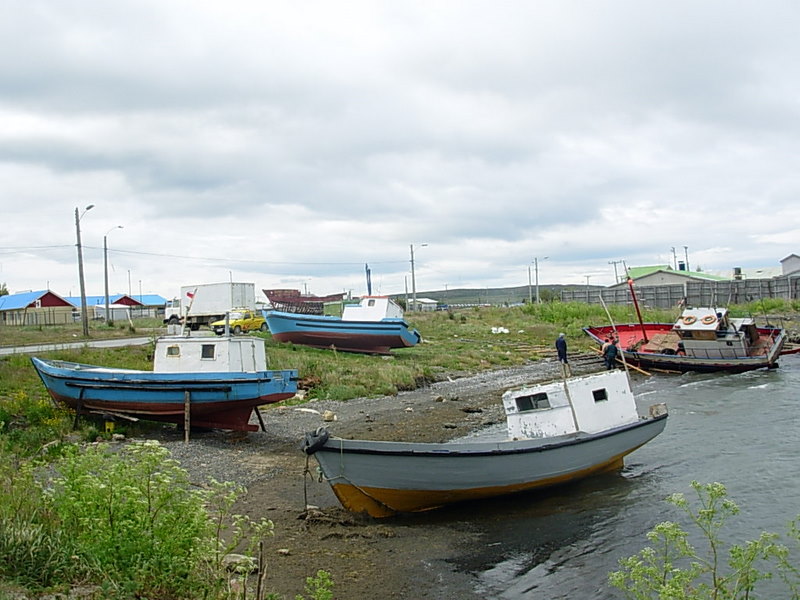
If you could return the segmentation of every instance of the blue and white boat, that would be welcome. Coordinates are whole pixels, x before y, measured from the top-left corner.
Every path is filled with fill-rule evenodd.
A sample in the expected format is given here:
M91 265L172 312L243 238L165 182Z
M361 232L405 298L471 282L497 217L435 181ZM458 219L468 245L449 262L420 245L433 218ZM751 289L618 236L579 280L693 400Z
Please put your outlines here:
M92 413L124 416L185 424L188 416L190 426L255 432L259 426L249 423L253 409L260 405L276 402L293 397L297 390L298 372L294 370L267 370L265 350L263 340L246 336L215 338L209 337L173 336L160 338L156 342L153 371L113 368L32 357L33 364L53 400L71 408L79 414Z
M301 314L271 310L264 310L264 316L273 338L282 342L288 342L320 348L334 348L341 351L375 354L389 354L390 349L416 346L421 341L421 336L417 330L410 327L403 317L402 308L387 296L364 296L358 304L344 305L342 317L332 316Z

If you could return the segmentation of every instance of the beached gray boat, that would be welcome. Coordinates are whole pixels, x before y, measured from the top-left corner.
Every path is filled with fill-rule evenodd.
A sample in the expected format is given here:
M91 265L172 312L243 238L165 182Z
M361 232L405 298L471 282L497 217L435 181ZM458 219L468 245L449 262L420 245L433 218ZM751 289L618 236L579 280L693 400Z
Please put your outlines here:
M459 440L446 443L417 443L333 438L324 427L306 435L302 449L317 459L323 475L344 507L354 512L365 512L374 517L386 517L397 513L429 510L451 503L501 495L560 484L600 472L621 468L623 458L662 432L666 424L667 412L663 404L651 406L648 416L640 416L625 372L615 370L507 391L502 398L507 418L507 438L500 440Z

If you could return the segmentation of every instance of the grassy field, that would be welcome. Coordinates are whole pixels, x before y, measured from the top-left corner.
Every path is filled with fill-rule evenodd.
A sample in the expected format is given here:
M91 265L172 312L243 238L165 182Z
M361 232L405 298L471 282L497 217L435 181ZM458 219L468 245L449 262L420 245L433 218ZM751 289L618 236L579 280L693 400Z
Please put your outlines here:
M591 351L593 345L581 329L586 326L608 324L609 317L601 306L576 303L545 303L506 308L478 307L451 312L407 313L407 320L422 333L423 342L415 347L395 350L391 356L372 356L277 343L267 334L257 334L265 339L270 369L298 369L306 399L318 398L345 401L351 398L391 395L449 376L474 373L484 370L516 366L554 355L554 341L560 331L566 334L571 353ZM0 357L0 442L24 452L33 452L50 440L62 438L71 431L72 421L67 413L53 406L26 354ZM110 349L81 348L42 353L44 357L101 365L143 369L151 369L152 345ZM82 340L80 324L46 328L0 328L2 346ZM122 325L112 328L92 323L90 339L133 336L156 336L163 332L157 320ZM636 319L631 306L610 306L611 318L616 323L630 322ZM677 315L676 311L647 311L643 317L649 321L672 322ZM784 310L788 312L798 307L777 304L768 308L773 312ZM739 314L752 314L757 308L743 306L731 311ZM95 432L90 430L85 434L89 440Z

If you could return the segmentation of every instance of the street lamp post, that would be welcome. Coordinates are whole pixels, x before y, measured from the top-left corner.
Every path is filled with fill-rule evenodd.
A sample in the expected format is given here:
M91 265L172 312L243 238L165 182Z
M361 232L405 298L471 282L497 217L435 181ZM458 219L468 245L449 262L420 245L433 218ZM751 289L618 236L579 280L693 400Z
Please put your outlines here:
M115 229L122 229L124 226L118 225L109 230L104 236L103 240L104 244L104 276L105 298L106 320L106 324L109 326L113 326L113 319L111 315L109 296L108 271L108 266L107 255L108 257L107 238L108 234Z
M541 303L539 292L539 288L538 265L538 258L534 258L535 281L536 301L537 305ZM550 257L545 256L542 260L546 260Z
M85 284L83 262L80 227L80 220L85 213L93 208L94 204L90 204L84 209L83 213L79 213L79 209L75 207L75 217L77 244L77 249L79 273L79 281L81 297L81 310L82 332L84 337L89 337L88 318L88 313L85 290Z
M412 290L412 310L416 311L417 309L416 289L415 278L414 244L410 244L410 260L411 268ZM424 243L419 245L422 247L426 246L428 245Z
M527 268L528 274L528 300L529 304L532 304L533 300L532 288L531 269L530 265L529 264Z

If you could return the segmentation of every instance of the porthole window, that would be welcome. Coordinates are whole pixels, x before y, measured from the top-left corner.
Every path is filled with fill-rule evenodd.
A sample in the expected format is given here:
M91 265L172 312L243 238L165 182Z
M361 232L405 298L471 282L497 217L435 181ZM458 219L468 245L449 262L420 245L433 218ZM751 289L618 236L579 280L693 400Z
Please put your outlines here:
M180 347L177 345L170 345L172 346L167 346L166 351L166 356L171 357L179 357L180 355Z
M203 344L201 347L201 359L215 359L215 344Z

